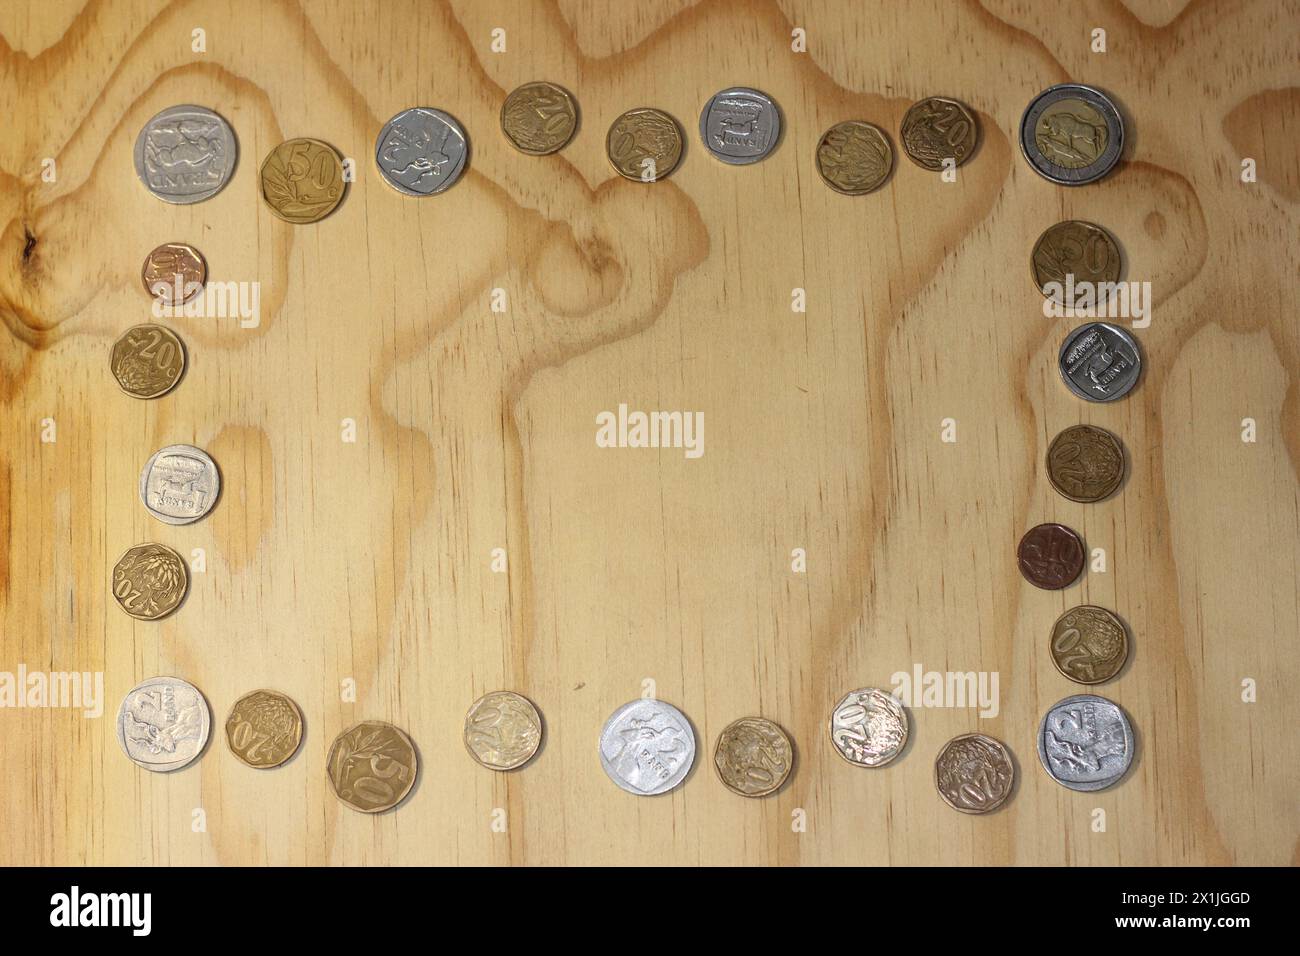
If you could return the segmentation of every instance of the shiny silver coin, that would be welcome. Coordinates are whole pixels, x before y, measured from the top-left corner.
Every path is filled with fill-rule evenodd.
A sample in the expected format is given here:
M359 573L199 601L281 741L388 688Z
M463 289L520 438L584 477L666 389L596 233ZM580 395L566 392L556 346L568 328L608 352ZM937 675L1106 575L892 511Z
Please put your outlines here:
M209 738L211 719L207 701L198 689L184 680L172 677L156 677L140 683L127 694L119 709L116 729L119 743L124 753L138 766L154 772L166 772L183 768L201 755Z
M1066 338L1059 351L1058 364L1065 383L1074 394L1091 402L1110 402L1123 397L1137 384L1141 369L1141 354L1135 338L1123 329L1110 323L1092 322L1074 329Z
M172 525L183 525L199 520L208 514L216 504L220 491L220 476L215 462L202 450L190 445L170 445L156 452L147 462L141 474L139 492L141 500L149 512L159 520Z
M875 688L863 688L849 693L833 709L829 722L829 732L837 754L856 766L869 767L881 767L895 759L905 747L909 730L909 722L905 708L891 693Z
M708 150L719 159L730 164L748 164L758 162L770 154L779 140L781 128L780 112L774 101L759 91L747 88L736 87L721 91L712 97L703 109L700 119L700 135Z
M1094 791L1107 788L1119 782L1131 765L1135 749L1132 729L1126 714L1117 704L1096 695L1075 695L1062 700L1048 710L1039 727L1037 749L1043 767L1053 779L1067 788L1078 791Z
M411 108L398 113L384 125L376 142L376 163L385 181L395 189L405 194L417 197L435 195L451 187L462 174L468 154L468 142L464 129L452 116L440 110L429 108Z
M671 791L686 778L693 764L696 748L695 737L690 723L680 711L665 702L653 699L638 699L622 706L608 719L601 733L599 745L602 766L607 774L620 788L637 795L655 795Z
M177 204L191 204L210 198L222 189L232 176L237 162L238 146L231 126L219 115L208 108L181 104L162 111L148 121L138 135L133 153L136 173L152 194L166 202Z
M1079 84L1060 84L1043 91L1029 105L1022 116L1020 134L1022 151L1032 167L1045 178L1063 185L1080 185L1095 181L1106 175L1118 163L1123 151L1124 131L1122 119L1115 105L1099 90Z

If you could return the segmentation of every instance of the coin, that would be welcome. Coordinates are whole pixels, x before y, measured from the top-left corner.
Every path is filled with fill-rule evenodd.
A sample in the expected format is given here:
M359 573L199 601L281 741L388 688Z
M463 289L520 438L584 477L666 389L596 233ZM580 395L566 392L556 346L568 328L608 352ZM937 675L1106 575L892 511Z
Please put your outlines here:
M1015 777L1014 763L1006 744L983 734L973 733L958 736L943 746L935 761L935 780L940 796L952 808L967 814L982 814L991 812L1001 806L1011 794Z
M487 694L475 701L466 715L463 734L466 748L474 759L483 766L493 770L508 771L523 766L537 753L542 740L542 724L540 714L530 700L516 693L503 691Z
M1067 428L1057 435L1049 447L1046 460L1047 472L1051 484L1064 497L1077 502L1098 502L1110 496L1121 484L1125 470L1125 458L1123 449L1118 439L1108 431L1091 425L1076 425Z
M638 699L624 705L614 712L605 724L600 737L599 747L602 766L612 781L625 791L640 795L658 795L674 789L686 778L693 764L696 747L694 733L687 718L673 706L655 699Z
M701 138L709 151L717 158L728 164L741 165L758 162L770 155L779 140L781 128L780 112L775 102L762 92L750 88L734 87L719 92L708 101L702 111L699 125Z
M1079 791L1094 791L1107 788L1120 781L1131 765L1134 753L1134 737L1127 715L1117 704L1096 695L1076 695L1058 702L1045 714L1039 728L1037 747L1041 763L1052 778L1069 789Z
M1098 684L1113 678L1124 666L1128 653L1128 641L1126 628L1118 616L1103 608L1085 605L1073 608L1065 613L1054 625L1051 640L1051 652L1053 661L1059 671L1067 678L1081 684Z
M943 97L930 97L914 103L906 113L900 127L900 138L906 155L919 166L934 171L943 170L945 158L953 160L954 166L961 166L973 153L978 139L978 125L974 115L961 102Z
M1084 563L1084 546L1080 535L1062 524L1045 523L1031 528L1022 538L1018 547L1018 564L1022 574L1028 582L1041 589L1054 590L1065 588L1074 582L1082 571Z
M787 733L776 722L760 717L745 717L732 722L720 734L715 748L714 763L720 780L732 792L748 797L761 797L777 791L784 783L791 772L793 761L793 746Z
M863 688L849 693L833 709L829 722L829 732L837 753L853 765L867 767L881 767L895 759L903 750L908 737L909 725L906 711L900 702L888 692L874 688Z
M667 113L651 108L638 108L627 111L614 121L607 135L607 154L615 170L622 176L630 180L650 183L668 177L680 160L683 148L682 135L675 121Z
M160 544L146 544L133 547L126 551L117 562L112 573L111 588L118 603L127 614L139 620L156 620L173 613L184 599L188 585L188 573L184 560L173 550Z
M232 176L237 160L237 142L231 128L221 116L207 108L181 104L164 110L148 120L137 137L134 152L134 163L137 174L152 194L166 202L177 204L190 204L210 198L222 189Z
M1105 176L1118 162L1122 153L1124 134L1122 119L1114 104L1099 90L1079 84L1060 84L1043 91L1029 105L1022 116L1020 135L1022 151L1032 167L1043 177L1062 185L1078 185L1093 182Z
M152 296L160 299L164 306L173 307L188 302L201 292L207 276L206 262L200 252L192 245L176 242L168 242L159 246L149 253L143 265L141 276L146 291Z
M110 357L110 368L121 389L131 396L143 399L157 398L167 393L180 381L186 365L186 353L180 338L172 331L160 325L144 324L128 329L113 345Z
M391 118L381 130L376 142L376 163L384 180L395 189L407 195L420 197L438 194L451 187L462 174L468 155L468 142L464 129L452 116L438 109L421 107L403 110Z
M220 477L215 462L203 451L193 446L180 444L165 447L150 457L141 474L139 494L146 508L155 518L172 525L186 524L199 520L210 512L218 499L220 490Z
M270 769L285 763L295 754L301 742L303 727L302 714L296 703L284 694L269 690L257 690L241 697L232 708L225 726L228 746L235 757L248 766L259 769Z
M184 680L172 677L156 677L136 685L123 700L117 717L117 736L124 753L137 765L150 771L163 772L181 769L199 757L205 748L210 732L210 714L206 700L198 689Z
M861 195L873 191L886 181L893 166L893 150L886 136L877 126L861 121L847 121L836 124L823 134L816 151L816 163L819 173L826 184L836 191L848 195Z
M329 215L343 199L345 190L343 165L338 153L326 143L311 138L295 138L282 143L271 151L263 162L260 173L262 195L272 212L282 220L296 224L314 223Z
M546 155L562 149L571 139L577 129L577 113L573 97L563 88L553 83L537 81L523 84L510 93L503 103L500 120L503 133L515 148L530 155Z
M1079 220L1066 220L1050 227L1038 238L1031 255L1031 270L1036 286L1045 297L1069 308L1090 309L1104 302L1119 279L1121 270L1121 256L1115 240L1105 229L1092 223Z
M1108 323L1092 322L1076 328L1066 337L1059 352L1058 365L1066 385L1076 395L1092 402L1109 402L1123 397L1137 384L1141 367L1141 354L1134 338L1124 329Z
M414 785L418 772L418 759L413 743L406 733L391 724L381 721L364 721L341 733L334 741L327 759L327 775L337 798L353 809L368 813L382 812L400 804Z

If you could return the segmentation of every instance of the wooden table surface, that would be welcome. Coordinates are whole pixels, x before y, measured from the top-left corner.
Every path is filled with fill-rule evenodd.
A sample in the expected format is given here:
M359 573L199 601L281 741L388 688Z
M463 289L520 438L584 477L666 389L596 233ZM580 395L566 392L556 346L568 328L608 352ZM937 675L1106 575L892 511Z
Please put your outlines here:
M63 708L0 708L0 861L7 863L1265 864L1299 860L1300 388L1300 5L1274 2L470 2L26 2L0 7L0 671L103 671L104 716ZM1062 386L1055 353L1072 320L1045 318L1027 263L1038 233L1063 217L1103 223L1123 246L1128 278L1153 283L1143 379L1127 400L1091 406ZM1111 607L1130 624L1133 652L1123 674L1100 690L1130 713L1139 743L1135 766L1119 787L1088 795L1061 788L1039 766L1033 739L1044 709L1080 688L1054 670L1047 644L1054 619L1078 602ZM126 397L108 373L108 347L123 330L151 317L138 274L146 252L168 239L197 244L216 280L260 283L260 325L243 329L236 318L175 319L191 363L178 389L151 403ZM931 93L958 97L979 114L982 145L951 184L898 156L890 182L865 198L835 194L817 177L813 147L831 123L864 118L896 134L907 106ZM915 668L999 675L998 712L913 707L909 749L886 770L856 770L834 754L824 723L840 695ZM1017 121L1037 91L1070 79L1110 90L1129 121L1125 160L1104 182L1071 190L1040 179L1018 153ZM191 207L159 203L134 176L131 149L146 119L176 103L204 103L231 121L241 158L225 191ZM635 798L604 777L595 743L605 717L649 688L690 716L700 745L694 773L669 797ZM133 683L163 673L190 679L213 707L213 740L200 761L172 775L137 770L115 741L116 706ZM325 782L325 751L339 730L366 717L393 720L419 745L421 780L399 810L372 818L341 806ZM372 144L386 118L416 104L445 108L466 126L473 151L463 180L438 198L404 198L378 178ZM308 227L278 221L258 196L257 168L273 145L296 135L321 138L355 161L357 178L336 214ZM946 739L974 730L1006 740L1019 764L1017 792L999 813L974 818L949 810L934 791L933 758ZM223 470L223 500L204 522L171 528L148 516L137 497L138 472L153 450L173 442L205 447ZM135 622L113 603L106 582L120 552L145 540L207 555L181 611L161 623ZM725 790L710 764L718 731L750 713L777 719L797 742L795 776L775 797L748 801ZM472 762L460 739L468 704L493 688L524 692L545 715L545 748L525 770L495 775ZM755 85L781 104L784 140L764 163L731 168L710 157L697 136L701 104L726 85ZM1127 446L1131 471L1121 493L1098 505L1072 504L1051 490L1042 464L1049 439L1079 421L1110 428ZM281 770L254 772L229 754L222 725L235 698L262 685L290 693L307 717L302 752ZM688 134L684 162L669 179L648 186L616 177L604 153L607 125L635 105L668 110ZM568 87L581 105L581 131L561 154L536 159L509 148L497 121L507 91L542 77ZM1014 545L1029 525L1054 519L1078 529L1107 562L1061 593L1036 590L1018 575ZM705 413L705 453L596 447L596 415L621 405ZM1106 29L1107 52L1091 51L1092 29Z

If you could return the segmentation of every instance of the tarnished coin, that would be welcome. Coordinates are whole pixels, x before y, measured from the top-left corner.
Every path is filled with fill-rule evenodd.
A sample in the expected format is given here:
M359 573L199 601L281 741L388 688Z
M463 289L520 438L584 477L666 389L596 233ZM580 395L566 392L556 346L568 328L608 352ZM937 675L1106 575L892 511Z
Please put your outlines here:
M421 107L407 109L395 115L382 127L376 142L376 163L384 180L395 189L407 195L419 197L434 195L447 190L459 179L465 166L469 150L467 137L459 122L450 115L438 109Z
M873 191L886 181L893 166L893 150L886 136L877 126L861 121L846 121L837 124L826 131L819 142L816 152L816 166L826 184L836 191L848 195L861 195Z
M773 721L759 717L745 717L735 721L724 728L717 741L714 758L715 767L722 782L732 792L748 797L761 797L777 791L789 776L793 763L793 745L785 731Z
M132 396L143 399L157 398L167 393L181 380L186 364L186 353L180 338L171 330L159 325L145 324L128 329L113 345L110 357L110 370L123 391Z
M403 800L414 785L418 771L418 758L413 743L406 733L391 724L381 721L364 721L341 733L334 741L327 758L327 774L334 793L340 800L353 809L368 813L377 813L393 808Z
M188 586L188 572L185 562L174 550L160 544L145 544L129 548L117 562L112 572L111 589L118 603L127 614L139 620L158 620L168 615L178 608L186 594Z
M940 796L951 807L963 813L974 814L989 813L1002 805L1012 792L1015 776L1014 762L1008 749L1000 740L981 734L973 733L959 736L949 741L940 751L935 762L935 780Z
M620 788L637 795L658 795L672 790L686 778L693 764L696 748L693 730L685 716L672 705L653 699L638 699L622 706L608 719L601 733L599 747L602 766L607 774Z
M536 81L522 85L511 92L503 103L500 120L503 133L515 148L530 155L546 155L562 149L571 139L577 129L577 112L574 100L570 93L554 83Z
M1058 365L1066 386L1078 396L1092 402L1110 402L1125 396L1137 384L1141 367L1141 353L1134 338L1124 329L1108 323L1092 322L1076 328L1066 337L1059 352Z
M667 177L679 163L683 149L682 135L674 119L666 113L653 108L638 108L627 111L614 121L607 135L607 154L615 170L622 176L630 180L650 183Z
M259 769L270 769L285 763L295 754L301 742L303 729L303 718L300 710L294 701L284 694L270 690L258 690L242 696L232 708L225 725L228 746L235 757L248 766Z
M204 451L193 446L180 444L168 446L155 453L147 462L141 474L139 494L146 508L155 518L172 525L186 524L199 520L210 512L218 499L220 491L220 477L216 464Z
M956 100L940 97L930 97L914 103L906 113L900 127L900 138L906 155L919 166L929 170L938 171L944 169L944 159L952 159L954 166L960 166L974 153L978 137L978 125L975 117L966 106Z
M1047 454L1046 464L1049 481L1059 493L1070 500L1087 503L1100 501L1111 495L1121 485L1125 471L1125 458L1122 446L1117 438L1106 430L1090 425L1076 425L1065 429L1052 441Z
M1028 582L1041 589L1054 590L1065 588L1074 582L1083 570L1085 555L1083 540L1075 531L1061 524L1045 523L1031 528L1022 538L1018 547L1018 565L1022 574Z
M1031 255L1031 272L1036 286L1046 298L1073 309L1091 309L1101 305L1113 291L1121 273L1121 256L1114 238L1102 227L1082 220L1067 220L1049 227L1036 242Z
M181 105L164 110L149 120L138 135L133 153L136 173L152 194L166 202L177 204L190 204L210 198L223 188L233 173L237 159L237 143L231 128L221 116L207 108L190 105Z
M717 158L728 164L739 165L755 163L767 157L776 146L780 136L781 122L780 112L775 102L762 92L750 88L734 87L715 94L704 106L699 122L700 135L707 149Z
M1081 684L1099 684L1112 678L1124 667L1128 653L1127 630L1118 616L1103 608L1085 605L1073 608L1065 613L1054 625L1051 640L1051 655L1056 668L1067 678Z
M493 770L508 771L524 766L537 752L542 741L542 721L539 713L531 701L517 693L502 691L487 694L475 701L467 713L463 731L465 746L473 758L483 766Z
M905 747L909 730L908 716L902 704L891 693L875 688L863 688L849 693L833 709L829 722L829 732L837 753L850 763L861 767L881 767L895 759Z
M263 162L260 173L262 196L276 217L294 224L307 224L317 222L331 213L344 198L345 188L343 165L338 153L326 143L311 138L296 138L284 142L271 151Z
M201 292L207 277L207 268L205 259L195 247L186 243L168 242L159 246L149 253L142 267L142 281L147 292L153 297L160 299L163 305L172 307L181 305L191 300Z
M1065 787L1078 791L1094 791L1107 788L1120 781L1131 765L1134 754L1134 737L1127 715L1117 704L1096 695L1076 695L1060 701L1046 713L1039 727L1037 747L1041 763L1050 776Z
M1077 84L1061 84L1045 90L1030 103L1022 117L1020 134L1022 151L1032 167L1045 178L1062 185L1078 185L1092 182L1106 175L1118 162L1123 150L1124 129L1121 117L1113 103L1097 89Z
M156 677L140 683L129 692L121 704L117 719L117 736L124 753L137 765L150 771L165 772L183 768L200 756L208 741L210 730L210 713L206 699L198 689L184 680L172 677Z

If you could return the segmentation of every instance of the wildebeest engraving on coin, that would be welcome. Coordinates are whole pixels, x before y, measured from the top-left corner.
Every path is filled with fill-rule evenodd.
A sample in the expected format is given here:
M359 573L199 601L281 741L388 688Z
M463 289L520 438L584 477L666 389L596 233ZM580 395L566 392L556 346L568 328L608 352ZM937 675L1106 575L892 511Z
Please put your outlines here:
M1098 306L1105 301L1121 274L1121 255L1114 239L1103 227L1081 220L1066 220L1049 227L1036 242L1031 255L1031 272L1036 286L1044 296L1069 308L1086 308Z
M676 707L656 699L638 699L622 706L607 721L600 736L599 747L602 766L606 773L620 788L637 795L658 795L672 790L686 778L693 764L696 748L694 733L689 721Z
M183 559L173 549L157 544L146 544L133 547L126 551L116 563L112 572L111 589L120 607L131 617L141 620L158 620L175 611L184 598L188 585L188 571Z
M141 500L152 515L165 523L176 525L187 524L200 519L210 512L218 499L220 491L220 477L215 462L203 451L193 446L179 444L165 447L152 455L142 471L139 490Z
M945 158L953 160L954 166L961 166L973 153L978 139L978 126L974 115L961 102L943 97L930 97L914 103L906 113L900 127L900 136L906 155L919 166L932 171L942 170Z
M908 716L902 704L890 693L876 688L865 688L849 692L833 709L829 722L829 733L837 753L847 761L857 766L880 767L886 765L900 754L906 744L909 730Z
M1120 781L1131 765L1134 754L1134 736L1127 716L1117 704L1096 695L1077 695L1062 700L1047 711L1039 727L1037 747L1041 763L1050 776L1067 788L1078 791L1094 791L1107 788Z
M390 119L379 132L375 149L376 163L384 180L395 189L407 195L421 197L438 194L451 187L459 178L465 166L469 149L467 137L460 123L449 114L441 110L424 107L403 110Z
M1020 134L1022 151L1033 168L1047 179L1065 185L1077 185L1095 181L1108 173L1118 161L1122 153L1124 135L1122 119L1114 104L1100 90L1077 84L1061 84L1047 89L1032 101L1022 117Z
M350 808L363 812L376 813L393 808L403 800L414 785L418 771L418 758L412 741L402 730L386 722L373 720L359 723L338 736L331 747L327 761L327 774L335 795Z
M177 306L188 302L201 292L207 276L206 260L194 246L186 243L169 242L161 245L150 252L143 265L141 275L144 286L150 296L160 299L164 306Z
M1065 384L1077 396L1093 402L1109 402L1123 397L1137 384L1141 367L1141 353L1134 338L1124 329L1108 323L1092 322L1075 329L1066 337L1059 352L1058 365Z
M720 780L732 792L748 797L761 797L777 791L789 776L793 763L793 746L787 733L776 722L760 717L745 717L732 722L720 734L715 748L714 763Z
M1084 542L1076 532L1062 524L1046 523L1031 528L1021 539L1017 552L1018 566L1026 580L1037 587L1048 590L1059 590L1072 584L1082 572L1085 560Z
M964 813L975 814L989 813L1002 805L1012 792L1015 776L1014 762L1008 749L1000 740L981 734L973 733L959 736L949 741L940 751L935 762L936 785L942 799L951 807Z
M493 770L508 771L524 766L537 752L542 741L542 721L539 713L531 701L517 693L502 691L487 694L475 701L466 715L463 734L465 745L471 756L481 765Z
M571 139L577 129L577 112L573 97L563 87L544 81L525 83L512 91L503 102L500 119L502 131L514 147L529 155L546 155L562 149Z
M301 711L293 700L281 693L269 690L257 690L242 696L231 709L225 727L228 746L235 757L248 766L259 769L270 769L281 765L292 757L301 743L303 727Z
M180 381L186 364L186 354L182 342L174 332L160 325L146 324L128 329L113 345L110 356L110 369L121 389L129 395L143 399L157 398L167 393Z
M1128 655L1127 631L1122 621L1113 613L1101 607L1084 605L1070 609L1056 623L1051 634L1051 656L1056 667L1068 679L1084 684L1098 684L1113 678L1123 667Z
M780 112L774 101L758 90L740 87L734 87L715 94L704 106L700 119L700 136L709 152L725 163L736 165L751 164L766 158L776 146L780 136L781 122Z
M815 155L817 168L825 183L835 191L848 195L861 195L873 191L885 182L893 166L893 150L886 136L877 126L861 121L846 121L837 124L825 132L819 142Z
M642 182L654 182L668 176L679 163L683 148L682 134L674 119L663 111L650 108L637 108L625 112L614 121L607 134L607 154L614 169L626 179Z
M144 769L161 772L180 769L194 761L203 751L210 733L210 714L206 700L198 689L184 680L172 677L156 677L138 684L126 695L119 709L116 728L119 743L128 758Z
M1047 453L1046 464L1049 481L1060 494L1073 501L1088 503L1100 501L1110 496L1121 485L1125 471L1125 458L1122 446L1117 438L1106 430L1090 425L1077 425L1064 429L1052 442Z
M148 120L137 137L134 152L134 162L137 175L153 195L169 203L188 204L204 200L218 193L230 179L237 161L237 143L231 128L221 116L208 108L181 104L164 110Z
M331 213L343 199L346 187L342 162L337 152L326 143L311 138L295 138L280 144L268 154L261 167L260 179L263 198L273 213L282 220L295 224L307 224L317 222Z

